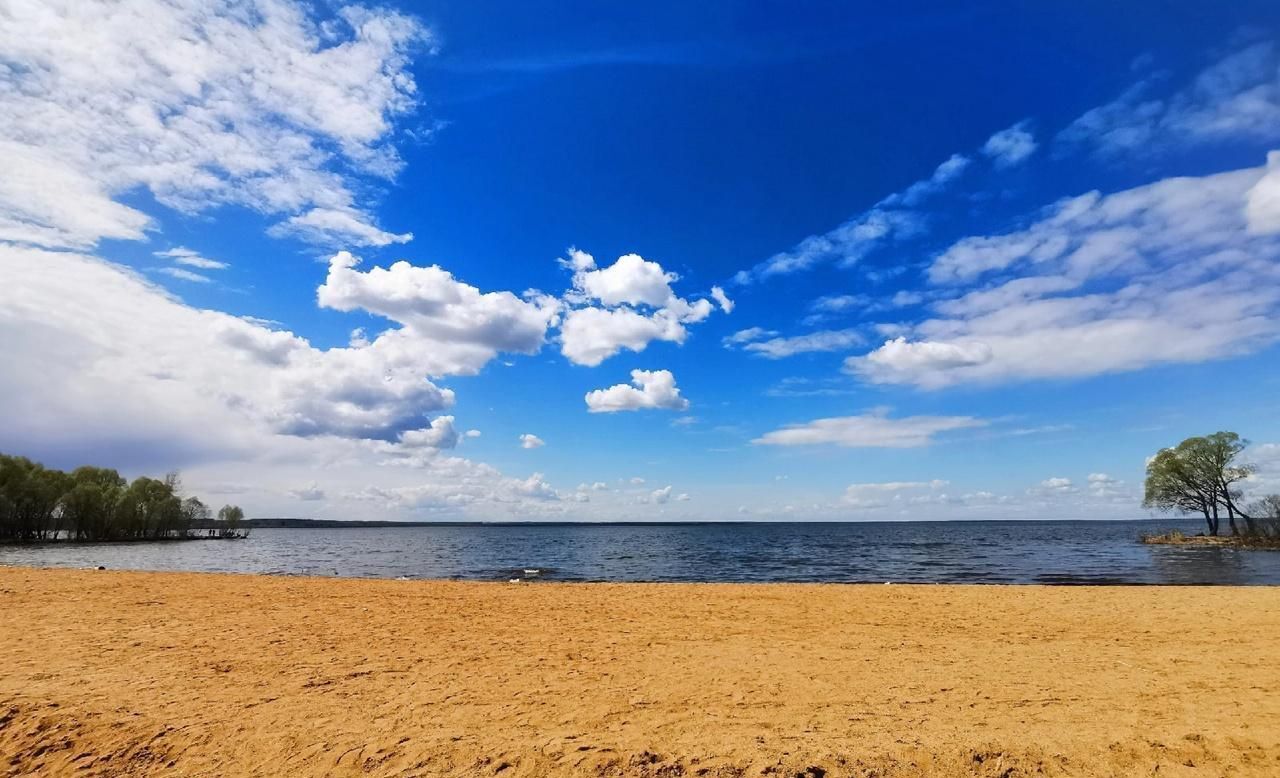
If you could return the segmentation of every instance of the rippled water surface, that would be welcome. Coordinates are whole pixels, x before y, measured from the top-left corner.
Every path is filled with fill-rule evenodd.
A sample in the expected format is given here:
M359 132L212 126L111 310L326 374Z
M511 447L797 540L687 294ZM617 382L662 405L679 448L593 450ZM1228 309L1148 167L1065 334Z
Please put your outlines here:
M503 580L511 578L586 581L759 581L1018 583L1280 584L1280 552L1142 545L1136 541L1141 533L1177 527L1191 534L1200 530L1198 522L1103 522L1049 521L1041 522L788 523L661 525L494 525L339 529L255 529L248 540L0 547L0 564L316 575Z

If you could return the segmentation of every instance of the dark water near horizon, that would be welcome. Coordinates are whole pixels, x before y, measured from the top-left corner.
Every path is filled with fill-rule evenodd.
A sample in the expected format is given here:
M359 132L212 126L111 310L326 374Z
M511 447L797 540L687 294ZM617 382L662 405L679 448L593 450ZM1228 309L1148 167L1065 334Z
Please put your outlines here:
M759 523L660 525L482 525L388 528L300 529L255 529L247 540L28 546L0 546L0 564L170 571L194 571L394 578L435 578L488 580L641 581L1095 584L1280 584L1280 552L1142 545L1137 540L1142 533L1177 528L1192 535L1202 529L1199 521L920 522L900 523Z

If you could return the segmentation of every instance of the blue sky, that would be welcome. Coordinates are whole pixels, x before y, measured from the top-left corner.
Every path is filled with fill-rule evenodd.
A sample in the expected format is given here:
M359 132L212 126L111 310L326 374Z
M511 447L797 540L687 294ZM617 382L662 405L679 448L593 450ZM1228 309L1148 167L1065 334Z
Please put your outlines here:
M1231 428L1254 440L1252 492L1279 489L1280 155L1280 28L1273 4L1036 3L1017 8L916 2L885 8L726 3L603 8L594 3L479 3L349 6L287 2L161 4L142 0L126 8L93 2L16 4L0 14L0 158L11 173L0 187L0 334L13 350L0 385L2 447L64 468L92 461L133 474L180 468L191 492L263 515L477 519L834 519L1138 517L1144 457L1189 435Z

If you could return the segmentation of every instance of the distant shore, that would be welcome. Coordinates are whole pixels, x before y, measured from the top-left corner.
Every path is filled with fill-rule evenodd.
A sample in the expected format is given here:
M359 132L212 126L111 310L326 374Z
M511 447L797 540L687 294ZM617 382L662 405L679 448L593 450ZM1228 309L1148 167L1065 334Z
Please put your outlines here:
M684 776L1008 776L1198 775L1275 776L1280 769L1280 589L1264 587L841 586L782 584L506 584L0 568L0 657L0 775L177 775Z

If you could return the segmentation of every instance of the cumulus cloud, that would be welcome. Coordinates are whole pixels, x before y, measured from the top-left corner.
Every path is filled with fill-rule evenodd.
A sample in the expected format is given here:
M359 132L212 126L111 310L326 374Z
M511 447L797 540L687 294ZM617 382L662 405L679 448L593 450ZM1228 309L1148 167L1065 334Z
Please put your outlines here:
M309 237L379 245L396 238L376 227L370 214L356 205L352 182L365 177L386 178L396 174L401 162L389 141L395 119L416 105L415 85L407 67L410 54L429 41L429 32L409 16L349 6L321 26L302 5L276 1L178 3L144 0L125 5L99 0L55 0L7 6L0 29L0 51L6 52L0 91L0 152L7 172L0 182L0 239L60 248L88 249L104 238L138 240L154 225L149 217L118 199L124 193L143 187L161 204L188 214L230 203L286 218L279 229L294 230L304 224Z
M788 425L753 440L752 444L780 446L829 445L865 448L912 448L930 445L940 433L985 426L988 422L968 416L918 416L891 418L884 412L874 412L865 415L825 418L804 423Z
M882 383L911 382L921 376L925 377L920 383L930 385L930 377L939 375L939 382L951 369L967 366L981 365L992 358L991 348L983 342L946 342L926 341L908 342L903 336L888 341L867 355L847 359L845 364L849 371L875 382Z
M574 276L574 285L585 297L597 300L608 306L627 304L643 304L657 308L666 307L675 296L670 284L679 278L676 274L665 271L658 263L646 260L635 254L628 254L618 258L614 264L606 268L596 268L592 260L589 269L579 270Z
M643 351L653 340L683 344L688 335L687 325L704 321L716 308L711 300L703 298L692 302L675 294L671 284L678 280L677 274L666 271L657 263L633 254L621 256L611 267L599 268L591 255L572 248L561 264L574 270L573 289L562 298L567 307L560 324L561 353L575 364L595 366L622 350ZM712 295L726 313L734 307L722 291L717 298L713 289Z
M1037 148L1037 144L1026 120L991 135L982 148L982 152L989 157L997 168L1008 168L1021 163L1033 154Z
M452 449L458 444L460 436L454 425L454 417L445 415L433 419L427 427L402 432L399 437L400 443L406 447L419 448Z
M1062 477L1051 477L1042 481L1035 487L1028 489L1028 494L1033 495L1049 496L1073 494L1079 491L1070 478Z
M665 504L671 499L672 493L672 486L669 485L662 488L653 490L649 496L649 501L656 504Z
M420 267L401 260L386 268L375 267L363 272L357 269L360 260L344 250L331 259L327 277L316 293L320 306L342 311L365 310L403 325L380 336L370 345L393 355L406 365L413 363L429 375L475 374L499 352L534 354L541 347L558 310L558 301L539 294L526 300L508 292L483 292L454 278L452 274L438 266Z
M647 371L634 369L631 373L631 384L618 384L605 389L594 390L585 394L585 400L590 413L606 413L647 409L686 410L689 406L688 400L682 397L670 370Z
M17 451L65 468L81 463L87 451L124 470L155 472L182 467L185 481L195 493L224 493L233 488L241 503L263 511L287 513L311 480L325 483L325 507L336 518L379 518L428 514L492 516L499 512L523 518L560 515L560 503L545 480L508 477L490 466L441 453L454 436L452 417L427 418L452 403L453 393L432 383L415 364L400 364L377 347L320 349L293 333L218 312L188 306L135 273L91 256L0 244L0 336L8 345L5 370L0 372L0 438Z
M520 447L523 449L535 449L545 446L545 441L533 434L526 433L519 436Z
M424 423L424 415L451 406L454 394L428 380L420 352L431 350L431 343L394 329L364 348L319 349L297 335L217 312L190 308L124 268L84 255L9 246L0 246L0 266L7 281L0 290L0 326L7 341L31 344L32 349L14 349L12 369L17 373L0 396L41 403L43 420L95 417L85 428L101 425L124 431L135 421L142 430L160 423L168 413L174 421L186 420L192 430L203 430L216 418L219 427L233 430L250 421L284 434L304 436L326 435L387 440ZM62 375L69 369L85 377L60 392L36 391L21 375ZM90 386L94 387L96 400L78 396ZM239 423L225 421L228 415L242 419Z

